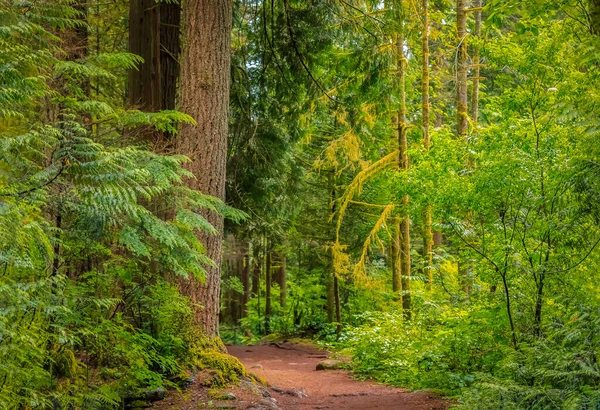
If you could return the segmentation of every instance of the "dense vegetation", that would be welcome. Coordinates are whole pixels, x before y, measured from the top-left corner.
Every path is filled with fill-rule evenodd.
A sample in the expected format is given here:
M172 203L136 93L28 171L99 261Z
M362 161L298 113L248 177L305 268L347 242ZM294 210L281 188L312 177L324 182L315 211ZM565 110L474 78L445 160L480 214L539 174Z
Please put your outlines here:
M463 408L588 409L600 407L600 144L600 5L597 0L535 0L525 3L498 1L240 0L132 1L64 0L8 1L0 2L0 408L121 408L125 399L150 389L174 387L198 368L218 368L226 361L216 329L225 343L252 343L270 334L315 337L325 345L352 354L355 373L400 386L431 389L456 397Z

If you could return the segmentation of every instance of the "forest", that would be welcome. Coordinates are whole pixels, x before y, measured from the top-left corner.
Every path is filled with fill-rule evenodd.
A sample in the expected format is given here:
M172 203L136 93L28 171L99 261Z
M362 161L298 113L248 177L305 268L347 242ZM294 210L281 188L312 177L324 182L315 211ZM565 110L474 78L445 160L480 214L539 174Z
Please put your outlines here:
M0 409L124 409L141 394L180 392L194 376L211 370L210 388L234 385L247 378L264 383L226 350L229 345L277 344L286 339L306 341L350 359L344 365L355 378L437 395L456 409L600 409L600 0L0 0ZM181 408L218 408L201 402Z

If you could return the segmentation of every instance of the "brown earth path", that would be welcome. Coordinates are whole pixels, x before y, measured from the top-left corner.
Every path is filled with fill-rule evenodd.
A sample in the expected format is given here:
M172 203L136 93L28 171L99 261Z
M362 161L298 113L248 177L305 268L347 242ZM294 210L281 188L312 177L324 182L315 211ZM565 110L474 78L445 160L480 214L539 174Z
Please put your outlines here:
M311 345L289 344L277 344L277 345L231 346L227 348L229 353L239 358L249 371L264 378L269 384L269 391L282 410L366 410L371 409L392 410L419 410L448 409L451 404L430 392L411 392L366 381L353 380L347 371L337 370L316 371L316 365L325 359L325 353Z

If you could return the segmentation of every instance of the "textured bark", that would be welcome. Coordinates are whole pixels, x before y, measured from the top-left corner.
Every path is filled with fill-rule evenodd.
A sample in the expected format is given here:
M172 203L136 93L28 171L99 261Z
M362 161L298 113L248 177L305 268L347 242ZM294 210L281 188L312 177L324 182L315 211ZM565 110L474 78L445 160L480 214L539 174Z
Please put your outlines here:
M473 50L473 85L471 105L471 118L474 123L478 123L479 111L480 65L480 49L479 45L476 45ZM481 9L482 5L482 0L475 0L474 6L475 8L475 28L474 33L476 37L481 38L481 31L482 13Z
M176 108L176 98L177 84L179 77L180 34L181 9L179 3L172 3L162 2L160 5L160 63L161 85L161 108L165 110L172 110Z
M130 0L129 15L129 51L142 57L145 61L137 68L129 71L128 94L130 106L146 111L152 112L159 111L161 106L160 46L160 6L155 0ZM144 138L153 134L149 132L145 133Z
M182 51L181 66L181 100L180 109L194 118L198 125L184 124L176 140L176 151L187 156L192 160L186 165L196 178L187 180L188 187L225 200L225 186L230 76L230 42L232 18L232 2L225 0L187 0L184 5L183 18L185 44ZM195 318L209 337L218 335L218 325L221 253L223 229L223 217L207 211L204 215L217 231L217 235L201 235L200 239L205 245L208 257L212 259L216 266L207 268L206 279L204 284L191 278L181 285L181 291L193 301L203 307L195 311Z
M130 0L129 31L129 51L141 56L144 60L137 69L133 69L129 71L128 92L129 105L144 111L153 112L164 110L172 110L176 108L176 93L179 74L180 28L181 10L178 3L158 3L154 0ZM157 152L170 152L169 143L170 136L162 134L150 128L139 130L140 138L154 143L153 149Z
M468 105L467 82L468 65L467 64L467 33L466 29L467 17L467 0L457 0L456 5L457 22L456 23L457 44L456 73L456 105L457 117L456 134L457 138L466 138L468 131Z

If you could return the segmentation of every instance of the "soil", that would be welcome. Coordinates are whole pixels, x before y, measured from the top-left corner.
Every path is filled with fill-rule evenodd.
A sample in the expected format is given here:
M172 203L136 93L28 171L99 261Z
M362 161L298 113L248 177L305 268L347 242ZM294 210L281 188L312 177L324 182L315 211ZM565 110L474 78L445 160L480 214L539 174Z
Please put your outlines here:
M412 392L367 381L354 380L346 370L315 370L318 363L326 359L326 353L312 346L293 344L278 344L276 345L240 346L228 346L229 353L239 358L249 371L265 379L270 385L270 392L282 409L291 410L325 409L330 410L361 410L372 409L419 410L448 409L450 403L429 392ZM287 389L304 392L308 397L296 397L288 392L280 393L275 390Z
M317 364L327 359L328 354L312 345L302 344L272 344L251 346L227 346L228 352L239 358L250 372L266 381L267 387L257 385L248 379L243 379L239 385L211 393L197 381L183 392L170 394L166 399L153 405L154 409L179 409L183 410L216 408L225 409L272 410L365 410L373 409L382 410L437 410L448 409L452 403L426 391L412 392L367 381L354 380L347 370L316 370ZM219 395L233 393L235 400L218 400Z

